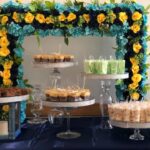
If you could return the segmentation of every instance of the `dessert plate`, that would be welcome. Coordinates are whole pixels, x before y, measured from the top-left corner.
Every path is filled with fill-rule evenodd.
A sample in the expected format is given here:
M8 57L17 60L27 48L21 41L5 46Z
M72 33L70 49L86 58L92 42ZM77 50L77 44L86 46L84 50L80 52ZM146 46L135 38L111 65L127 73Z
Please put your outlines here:
M19 102L28 100L29 99L29 95L23 95L21 96L7 97L0 97L0 104L7 103Z
M74 66L78 64L77 62L66 62L52 63L42 63L44 62L41 63L33 62L33 66L36 68L65 68Z
M43 101L43 105L53 107L63 107L68 108L66 107L70 108L68 107L73 108L87 106L95 104L95 99L90 99L92 100L87 100L75 102L57 102Z

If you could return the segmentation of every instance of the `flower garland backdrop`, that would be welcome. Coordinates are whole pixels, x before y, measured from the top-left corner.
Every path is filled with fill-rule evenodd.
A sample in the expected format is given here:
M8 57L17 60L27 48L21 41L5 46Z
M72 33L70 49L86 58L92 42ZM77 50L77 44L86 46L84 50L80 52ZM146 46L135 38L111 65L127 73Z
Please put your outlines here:
M22 45L25 36L35 35L39 41L39 36L43 37L51 35L54 36L64 36L65 42L66 44L70 44L68 38L71 36L75 37L82 36L111 36L116 37L117 48L116 49L116 59L126 59L126 72L129 72L129 79L122 81L119 80L116 82L117 96L119 100L124 100L129 95L133 100L138 100L144 97L149 87L146 83L147 77L147 69L149 65L146 62L148 54L147 51L147 42L150 38L147 34L147 14L149 7L145 8L132 0L123 0L122 3L115 3L115 0L110 0L110 3L101 4L96 0L90 4L86 4L78 1L72 2L69 0L64 4L57 3L53 1L47 1L43 2L40 0L31 2L30 4L23 4L19 1L16 2L10 1L2 5L0 11L0 85L5 87L16 86L22 87L26 87L26 80L23 79L23 68L22 63L23 49ZM22 104L22 115L24 119L24 108Z

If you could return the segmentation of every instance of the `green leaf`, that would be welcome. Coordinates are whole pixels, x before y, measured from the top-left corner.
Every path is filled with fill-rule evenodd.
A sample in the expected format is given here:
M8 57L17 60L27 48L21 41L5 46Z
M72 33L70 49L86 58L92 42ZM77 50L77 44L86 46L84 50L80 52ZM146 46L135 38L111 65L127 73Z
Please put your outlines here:
M45 6L51 10L54 10L55 8L55 1L53 0L52 2L48 1L45 1Z
M69 7L69 6L73 6L74 5L72 1L70 0L66 0L65 5Z
M149 12L148 11L150 8L150 4L145 8L145 11Z
M150 41L150 37L149 35L146 39L146 41Z
M35 5L31 4L30 6L29 4L29 10L30 8L31 12L36 12L37 10L37 5Z
M115 0L110 0L110 3L115 3Z
M38 43L38 47L40 47L41 43L40 41L40 37L38 33L38 31L35 31L34 35L35 35Z
M68 36L65 32L64 37L64 41L67 46L69 45L69 41Z

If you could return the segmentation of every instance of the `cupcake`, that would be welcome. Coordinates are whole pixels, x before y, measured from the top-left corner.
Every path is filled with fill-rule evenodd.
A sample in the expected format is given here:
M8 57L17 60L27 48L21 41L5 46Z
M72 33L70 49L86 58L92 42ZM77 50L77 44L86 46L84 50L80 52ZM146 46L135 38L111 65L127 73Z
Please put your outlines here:
M68 54L64 55L64 61L67 62L72 62L74 60L74 56L72 55L66 55Z
M84 100L89 99L91 93L90 92L88 89L84 89L80 91L80 97Z
M54 56L53 55L49 55L48 58L48 59L50 63L54 63Z
M73 92L69 92L68 95L68 101L71 102L79 101L80 99L80 92L76 91L71 91Z
M67 100L68 94L65 90L64 92L60 92L58 93L59 101L62 102L66 102Z
M50 99L52 101L57 102L58 100L58 91L54 89L49 91Z

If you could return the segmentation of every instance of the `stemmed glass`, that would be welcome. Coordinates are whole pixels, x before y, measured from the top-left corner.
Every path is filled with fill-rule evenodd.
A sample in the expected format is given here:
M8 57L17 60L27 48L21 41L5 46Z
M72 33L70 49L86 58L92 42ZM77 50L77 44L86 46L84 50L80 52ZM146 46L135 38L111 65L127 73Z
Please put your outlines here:
M32 101L31 102L31 112L33 115L34 116L33 119L29 120L28 123L32 124L36 124L43 123L46 121L40 118L40 116L41 112L43 108L43 102L44 94L43 94L41 89L39 85L37 87L36 85L31 94Z

